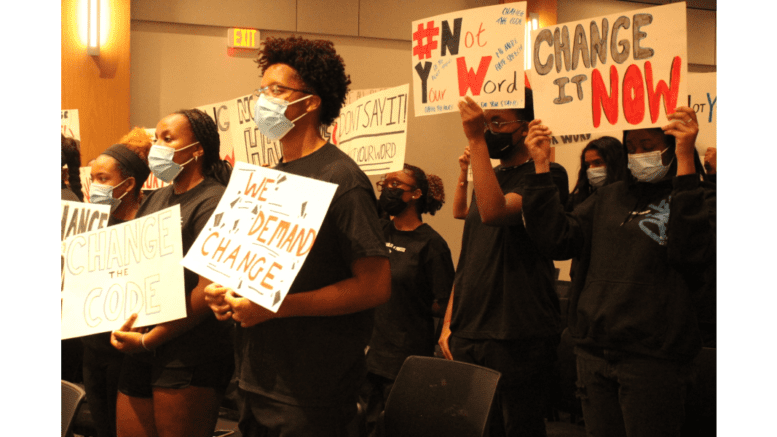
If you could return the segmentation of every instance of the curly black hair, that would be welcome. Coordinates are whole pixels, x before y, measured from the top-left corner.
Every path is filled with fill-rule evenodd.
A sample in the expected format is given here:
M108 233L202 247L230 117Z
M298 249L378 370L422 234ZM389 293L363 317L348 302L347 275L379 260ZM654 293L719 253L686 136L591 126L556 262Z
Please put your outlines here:
M195 108L193 109L183 109L175 112L185 116L188 120L193 134L202 147L204 152L203 157L203 173L214 178L223 185L227 185L231 174L232 167L227 161L221 160L219 153L220 149L220 139L217 126L214 120L206 113L201 110Z
M404 172L414 178L415 182L415 187L421 190L422 194L416 203L416 210L419 216L422 214L427 213L434 215L436 211L440 210L444 202L444 189L442 181L438 176L430 174L428 175L421 169L415 166L408 164L404 164Z
M256 61L263 74L271 66L275 64L285 64L294 69L299 77L313 93L321 98L321 109L320 122L324 125L330 125L339 115L351 83L350 76L345 73L345 68L343 58L337 54L331 41L323 40L310 40L293 36L288 38L267 38L263 44Z

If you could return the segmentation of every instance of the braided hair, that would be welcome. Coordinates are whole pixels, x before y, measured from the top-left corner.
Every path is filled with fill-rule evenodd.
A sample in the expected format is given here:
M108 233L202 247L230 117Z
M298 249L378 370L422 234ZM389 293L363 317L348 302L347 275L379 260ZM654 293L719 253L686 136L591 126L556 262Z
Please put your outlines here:
M425 213L433 215L441 208L444 202L444 190L443 183L440 177L432 174L427 175L423 170L415 166L408 164L404 164L404 172L412 175L416 182L416 187L421 190L422 194L416 203L416 209L419 216Z
M182 109L175 113L183 115L188 119L192 132L204 151L203 158L203 175L212 177L222 184L227 185L231 175L232 167L228 162L221 159L219 155L220 147L220 139L217 126L212 118L207 113L195 108L193 109Z
M351 80L349 75L345 74L344 60L335 51L333 42L325 40L309 40L299 37L292 37L286 38L267 38L256 61L263 74L271 66L275 64L284 64L294 69L300 78L313 93L321 98L320 122L324 125L329 125L338 117L345 100Z
M66 137L61 134L61 166L67 165L68 177L68 181L71 189L82 202L83 200L83 194L81 184L80 173L81 159L78 141L72 138ZM65 187L63 174L62 186Z

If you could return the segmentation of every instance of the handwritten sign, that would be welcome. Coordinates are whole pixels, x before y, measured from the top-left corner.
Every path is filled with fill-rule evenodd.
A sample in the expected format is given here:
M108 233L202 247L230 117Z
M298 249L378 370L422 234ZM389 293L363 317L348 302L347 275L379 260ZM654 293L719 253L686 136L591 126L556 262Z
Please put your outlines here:
M336 185L237 161L228 186L215 211L182 262L185 267L215 282L231 288L241 295L274 312L278 310L313 245L336 189Z
M376 88L372 89L366 89L349 91L346 95L346 98L343 107L345 107L351 104L357 100L368 95L384 90L385 88ZM342 109L340 114L331 125L327 127L326 134L331 140L332 144L337 145L337 128L341 121L343 112Z
M637 129L664 125L676 106L683 105L687 85L686 9L685 2L632 11L548 27L532 32L533 58L530 81L534 92L535 115L556 134Z
M159 212L117 225L80 234L67 238L64 243L65 263L65 288L63 295L61 338L65 339L118 329L132 313L138 313L136 327L151 325L186 317L186 312L183 269L180 265L182 256L180 207L176 205Z
M110 206L85 203L61 200L61 241L68 237L82 233L106 227L110 212ZM61 290L64 290L65 272L65 246L63 243L61 258Z
M689 73L689 79L688 88L689 92L688 99L686 106L691 107L696 113L699 126L699 131L696 141L696 146L701 156L703 157L708 147L716 147L717 113L717 108L716 73Z
M526 12L526 1L501 5L496 5L459 11L412 22L412 70L414 89L414 104L416 117L458 111L457 103L464 95L469 95L484 108L524 108L524 53L523 40Z
M61 110L61 133L66 137L73 138L80 141L80 127L78 109L72 109L70 110Z
M367 175L376 175L402 170L404 162L407 133L407 104L409 85L407 84L362 97L341 110L336 137L337 145L354 160Z

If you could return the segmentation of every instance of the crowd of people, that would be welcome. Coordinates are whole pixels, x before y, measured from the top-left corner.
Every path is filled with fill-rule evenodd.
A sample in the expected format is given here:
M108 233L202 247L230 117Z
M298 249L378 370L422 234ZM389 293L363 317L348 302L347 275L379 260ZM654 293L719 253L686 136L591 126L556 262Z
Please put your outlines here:
M715 246L715 185L706 174L694 144L699 129L693 109L678 106L664 127L625 131L623 141L608 136L593 140L582 150L578 179L571 193L566 169L549 159L552 128L534 118L532 89L526 88L524 108L485 110L469 97L459 103L465 145L453 199L453 217L464 220L461 253L455 268L448 244L422 217L440 210L446 198L442 179L410 164L377 182L378 198L369 180L354 161L321 135L320 126L332 123L346 99L350 80L332 42L291 37L266 39L257 59L262 76L253 119L263 135L281 142L284 156L274 169L338 185L313 246L279 310L275 314L230 289L184 269L187 318L137 329L133 315L116 331L83 338L83 357L63 356L63 379L71 378L70 360L83 360L83 380L99 436L211 436L229 383L235 383L242 436L345 436L361 402L365 407L369 434L379 432L375 424L405 358L411 355L434 356L436 346L445 358L484 366L502 372L488 432L492 436L544 436L546 407L556 382L554 369L561 332L568 328L576 346L579 394L589 435L618 436L680 435L687 393L693 382L693 359L704 344L714 344ZM192 108L172 113L158 122L154 138L136 128L91 162L91 202L111 205L109 227L179 204L184 256L215 209L230 178L231 166L219 158L219 132L211 116ZM63 199L79 200L77 144L62 137ZM554 261L573 259L567 328L562 325ZM151 172L170 186L145 194L140 188ZM713 148L704 161L710 174L717 168ZM473 186L468 200L470 167Z

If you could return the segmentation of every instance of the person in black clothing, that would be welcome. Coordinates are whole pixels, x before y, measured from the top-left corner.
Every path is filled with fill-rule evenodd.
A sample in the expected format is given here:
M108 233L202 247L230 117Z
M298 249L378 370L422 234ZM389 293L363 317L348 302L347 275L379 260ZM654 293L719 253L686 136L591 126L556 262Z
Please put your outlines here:
M458 104L469 147L459 160L461 171L453 205L455 218L465 219L461 253L439 343L445 357L489 367L502 373L492 414L490 436L546 436L544 417L546 403L554 382L553 371L561 329L559 301L555 291L555 271L552 259L542 254L528 236L521 219L522 197L526 177L534 173L534 167L524 142L528 124L534 118L531 89L526 88L526 108L483 111L470 97ZM565 199L568 192L568 177L563 167L554 163L551 167L553 181ZM472 166L474 193L468 208L466 199L467 165L470 161ZM500 165L492 169L489 158L500 160Z
M626 157L621 141L608 135L591 141L584 148L581 155L581 164L576 184L569 196L566 206L566 211L571 211L586 199L598 188L617 181L627 180L629 174L627 167Z
M699 318L706 305L705 273L715 256L716 236L715 185L700 180L703 170L694 146L698 130L695 112L687 107L677 107L668 117L669 123L661 128L632 130L623 133L632 179L603 186L572 212L565 214L555 186L548 175L550 129L537 120L531 124L526 143L535 163L536 174L528 177L523 199L526 229L541 250L556 259L580 257L580 268L572 283L569 314L569 328L576 347L579 392L588 435L633 436L679 435L684 419L684 401L692 380L692 361L702 346Z
M147 157L152 140L143 128L136 128L120 139L119 143L108 148L91 163L90 203L114 205L107 226L116 225L134 219L142 198L141 188L150 174ZM81 337L84 345L83 366L83 378L87 402L95 424L98 437L116 436L116 404L119 376L124 355L112 346L110 340L111 332L107 332Z
M391 291L391 276L387 250L377 214L375 194L367 177L350 157L322 137L320 128L331 123L338 115L346 96L350 80L332 42L291 37L287 38L269 38L264 42L257 61L262 71L261 87L256 91L255 122L261 133L273 140L279 140L283 148L283 159L274 169L293 174L333 183L338 185L312 248L276 314L215 283L206 290L211 308L220 320L234 319L239 325L236 330L238 393L243 403L239 427L244 437L313 435L322 437L345 435L348 424L356 414L358 393L366 373L364 352L372 330L373 308L387 301Z
M175 436L211 436L217 420L219 407L234 368L230 322L218 322L204 301L204 289L210 281L184 268L187 317L146 328L131 330L136 314L127 320L122 328L112 333L111 344L125 355L121 371L117 404L117 426L119 435L146 436L166 435ZM199 110L181 110L160 120L156 128L156 144L151 147L148 158L151 169L157 177L172 184L150 193L137 212L138 218L179 204L182 224L181 235L184 256L189 249L217 206L231 174L231 166L219 158L220 143L216 124L210 116Z
M444 189L442 181L438 176L426 173L419 168L405 163L403 170L387 174L377 185L380 192L379 207L393 219L384 221L383 229L391 266L391 296L389 301L377 307L375 313L375 322L366 358L368 371L367 378L362 394L367 407L368 432L373 429L375 422L384 407L394 381L405 359L410 355L433 356L436 343L433 318L441 318L444 314L454 277L454 268L450 250L444 239L432 227L422 222L422 214L428 213L434 215L444 204Z
M62 179L61 183L62 189L69 188L73 194L77 197L78 201L83 201L83 193L81 189L80 173L81 159L79 144L77 140L65 136L61 134L62 170ZM63 168L67 164L67 171ZM69 200L71 196L67 195L68 199Z
M83 198L79 174L81 159L77 141L61 134L61 200L81 202ZM61 340L61 379L69 382L78 383L82 382L82 362L83 348L80 338ZM64 256L62 260L61 283L64 288Z

